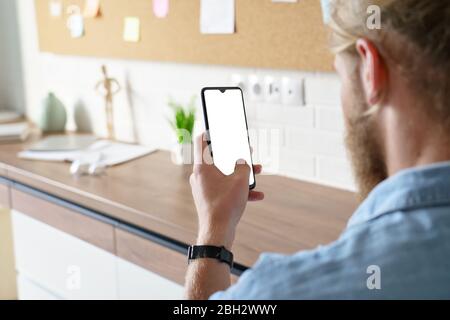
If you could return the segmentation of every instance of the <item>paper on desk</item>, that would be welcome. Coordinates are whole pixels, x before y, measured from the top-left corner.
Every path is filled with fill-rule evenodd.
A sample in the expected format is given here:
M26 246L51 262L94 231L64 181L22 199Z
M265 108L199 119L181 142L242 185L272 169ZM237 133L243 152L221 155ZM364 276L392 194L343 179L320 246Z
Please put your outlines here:
M81 153L78 151L71 151L65 152L59 151L55 152L35 151L23 151L18 154L18 158L29 160L45 161L54 162L72 162Z
M201 0L201 6L200 23L201 33L206 34L233 34L235 31L235 0Z
M17 157L24 159L57 162L72 162L78 159L84 155L97 152L101 154L101 159L100 164L108 167L125 163L155 152L155 148L127 144L103 140L95 143L87 149L79 151L58 152L36 151L24 151L19 153Z
M101 164L108 166L113 166L125 163L139 158L152 153L157 150L154 148L127 144L108 141L100 141L93 144L88 150L100 152L102 156Z

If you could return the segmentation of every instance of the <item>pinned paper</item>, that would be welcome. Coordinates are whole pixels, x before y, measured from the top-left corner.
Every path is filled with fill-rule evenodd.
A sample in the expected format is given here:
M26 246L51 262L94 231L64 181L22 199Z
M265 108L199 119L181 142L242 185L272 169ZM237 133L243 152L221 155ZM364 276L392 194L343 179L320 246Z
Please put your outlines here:
M201 0L201 4L200 25L201 33L206 34L231 34L235 32L235 0Z
M323 19L325 24L327 24L330 22L331 18L331 7L330 0L321 0L321 4L323 15Z
M59 0L51 0L49 3L49 8L50 16L55 17L61 17L63 12L63 5L61 1Z
M124 30L123 37L124 41L129 42L139 42L140 40L140 19L136 17L126 17L124 21Z
M67 26L70 31L71 36L74 38L79 38L84 36L84 19L81 13L81 8L75 5L73 5L68 7L67 12L69 16L67 20Z
M166 18L169 12L169 0L153 0L153 7L154 15L159 18Z
M87 18L94 18L98 16L100 12L100 0L86 0L85 4L84 15Z

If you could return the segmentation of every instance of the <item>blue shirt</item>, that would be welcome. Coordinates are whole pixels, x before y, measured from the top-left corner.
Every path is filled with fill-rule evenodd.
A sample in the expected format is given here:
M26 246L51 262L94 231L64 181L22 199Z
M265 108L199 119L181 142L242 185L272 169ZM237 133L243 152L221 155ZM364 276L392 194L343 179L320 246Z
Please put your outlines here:
M337 241L327 246L289 256L273 254L263 254L253 268L244 273L238 283L226 291L213 294L212 299L351 299L450 299L450 163L441 163L425 167L408 169L401 172L378 185L350 219L348 226Z

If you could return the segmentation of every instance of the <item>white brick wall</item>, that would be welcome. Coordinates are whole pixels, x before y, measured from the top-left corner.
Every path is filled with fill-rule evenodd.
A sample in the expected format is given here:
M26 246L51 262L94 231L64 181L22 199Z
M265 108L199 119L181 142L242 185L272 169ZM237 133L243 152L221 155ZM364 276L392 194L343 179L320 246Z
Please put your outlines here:
M319 182L323 182L328 184L346 186L353 186L354 184L353 176L351 174L351 169L347 160L334 157L325 157L319 156L316 160L316 165L317 169L316 176Z
M335 75L327 74L318 74L306 78L305 89L305 94L307 102L314 105L319 104L335 106L340 100L340 84L338 79Z
M340 132L344 132L344 120L342 111L341 107L334 106L332 107L317 106L313 109L315 110L316 125L317 129L325 131Z
M321 131L316 129L301 129L290 127L286 128L286 143L287 147L301 151L310 154L321 156L327 156L344 158L346 154L345 149L342 142L343 140L342 134L338 133Z
M252 103L247 99L247 114L257 161L265 164L269 171L295 178L311 181L353 190L354 186L343 143L344 128L340 103L340 84L336 75L330 74L289 71L178 64L56 56L38 53L32 0L24 0L19 7L19 16L22 29L22 47L28 49L23 52L28 114L35 118L38 112L41 98L49 91L54 91L66 105L71 116L75 104L81 101L89 111L95 132L103 136L106 132L102 99L93 89L97 81L101 79L100 66L106 63L110 74L118 79L125 88L115 99L117 130L121 139L132 140L134 136L131 119L134 118L139 142L170 150L175 142L175 137L167 122L167 118L170 112L166 104L170 96L180 102L188 102L193 95L198 96L202 87L231 85L231 75L238 73L245 78L254 74L263 79L265 75L281 78L285 76L303 78L305 86L304 90L306 106L302 107L275 105L263 103ZM202 130L203 124L199 99L197 99L198 113L197 131ZM72 119L68 125L68 129L76 129Z

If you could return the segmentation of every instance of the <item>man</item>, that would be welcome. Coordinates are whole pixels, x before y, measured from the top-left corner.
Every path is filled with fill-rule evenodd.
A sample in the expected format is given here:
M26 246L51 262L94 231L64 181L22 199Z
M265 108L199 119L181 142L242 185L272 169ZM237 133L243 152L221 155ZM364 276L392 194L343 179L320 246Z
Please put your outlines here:
M289 256L264 254L253 268L245 273L236 285L230 287L230 268L226 263L210 258L192 260L187 273L187 297L191 299L283 299L450 298L450 1L424 0L334 0L332 4L331 26L333 48L336 54L335 67L342 81L342 102L346 123L347 143L363 202L351 219L346 230L336 242L318 249ZM263 200L263 193L248 192L249 166L238 164L233 175L224 177L214 166L196 163L191 183L199 219L199 233L197 245L223 246L231 252L236 227L249 200ZM367 23L367 8L375 4L381 13L381 28L372 30ZM196 160L201 160L201 149ZM207 146L200 140L203 149Z

